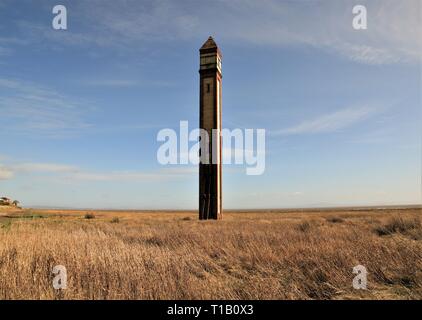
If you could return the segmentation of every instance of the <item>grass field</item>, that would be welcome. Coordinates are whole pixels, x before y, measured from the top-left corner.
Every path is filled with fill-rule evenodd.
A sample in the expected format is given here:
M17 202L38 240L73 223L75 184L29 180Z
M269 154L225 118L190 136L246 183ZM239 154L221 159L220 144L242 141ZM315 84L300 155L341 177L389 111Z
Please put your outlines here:
M198 221L195 212L133 212L38 210L10 210L3 208L0 212L0 299L353 299L422 299L422 224L421 209L414 208L402 209L366 210L293 211L227 212L222 221ZM352 267L361 264L368 270L368 290L357 290L352 288ZM65 265L68 276L68 289L56 291L52 286L54 265Z

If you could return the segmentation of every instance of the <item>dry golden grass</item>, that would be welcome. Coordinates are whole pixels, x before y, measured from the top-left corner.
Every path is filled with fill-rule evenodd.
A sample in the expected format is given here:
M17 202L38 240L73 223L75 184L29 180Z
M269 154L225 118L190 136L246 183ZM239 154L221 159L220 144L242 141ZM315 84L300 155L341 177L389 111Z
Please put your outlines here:
M353 298L376 299L422 299L422 233L420 209L390 210L295 212L246 212L226 213L223 221L197 221L196 214L191 212L136 212L29 210L0 213L0 299L348 299ZM352 268L360 263L368 269L368 291L352 289ZM68 290L57 291L52 288L52 268L56 265L65 265L68 275Z

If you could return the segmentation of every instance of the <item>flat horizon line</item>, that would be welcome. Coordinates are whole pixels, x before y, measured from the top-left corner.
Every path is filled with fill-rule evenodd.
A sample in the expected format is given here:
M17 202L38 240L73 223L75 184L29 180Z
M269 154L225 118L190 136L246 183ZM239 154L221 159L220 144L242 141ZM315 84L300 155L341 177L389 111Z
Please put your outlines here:
M422 204L397 204L395 205L372 205L340 206L324 206L290 207L257 208L233 208L223 209L223 212L246 212L259 211L263 212L274 211L310 211L343 209L344 210L348 209L353 210L372 210L395 209L417 208L422 209ZM164 208L160 209L142 208L98 208L80 207L54 206L28 206L21 209L34 209L57 210L73 210L77 211L81 210L94 211L110 211L153 212L197 212L199 209L170 209Z

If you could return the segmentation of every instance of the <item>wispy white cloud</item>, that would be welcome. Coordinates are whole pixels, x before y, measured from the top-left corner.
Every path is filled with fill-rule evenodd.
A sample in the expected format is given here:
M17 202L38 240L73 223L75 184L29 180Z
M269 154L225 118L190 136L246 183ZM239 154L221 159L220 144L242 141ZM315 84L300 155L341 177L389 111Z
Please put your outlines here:
M70 174L64 176L65 180L84 181L166 181L172 179L182 178L187 176L191 174L182 171L178 172L174 171L159 170L150 172L126 171L100 172L87 172L83 171Z
M33 175L55 177L60 180L71 181L163 181L175 179L186 178L198 173L198 168L193 166L173 167L159 169L140 171L90 171L73 165L53 163L19 162L9 160L7 165L0 164L0 180L11 179L19 175Z
M10 169L16 172L37 173L67 173L78 172L80 168L73 166L60 164L50 163L20 163L22 164L17 164L10 166Z
M368 118L378 111L374 106L364 106L357 108L349 108L322 115L310 120L306 120L296 125L280 130L271 131L270 134L274 136L279 135L289 135L306 134L321 133L334 132L351 126Z
M212 5L208 4L208 10L204 11L201 5L180 6L172 1L153 2L151 6L140 5L142 10L133 10L133 6L140 6L130 0L118 10L110 10L109 5L95 3L96 9L101 26L108 32L129 42L148 39L163 40L170 40L203 37L210 30L214 30L218 36L229 40L247 42L257 44L284 45L309 45L337 52L353 60L366 63L389 63L401 61L417 60L421 57L420 48L422 36L420 14L420 1L412 0L400 2L389 0L360 1L368 7L369 28L363 32L358 32L352 28L352 8L356 3L352 1L322 1L293 3L274 0L258 1L235 1L218 1ZM217 21L214 17L215 13L220 17Z
M14 174L13 175L13 171L6 167L0 164L0 180L7 180L12 178Z
M0 56L10 56L16 51L16 47L22 46L23 45L27 45L33 42L29 41L31 40L27 40L14 37L1 37L0 35ZM0 65L4 62L0 61ZM2 6L0 2L0 7ZM3 6L5 5L4 3Z
M235 0L231 2L233 12L229 10L222 14L235 13L237 23L226 33L221 32L224 37L235 38L261 45L303 45L312 47L336 54L357 62L368 64L406 63L418 63L421 56L422 24L420 17L421 3L417 0L411 0L399 2L392 0L363 0L358 3L367 6L368 14L368 29L358 31L353 29L352 24L353 17L352 8L356 5L356 1L340 1L334 0L318 1L282 2L275 0L269 0L263 2ZM243 15L248 15L248 20L241 19Z
M203 2L187 1L182 4L171 0L151 1L110 1L92 0L75 3L73 7L74 27L64 32L55 32L52 28L29 21L20 22L20 27L25 32L21 41L46 45L51 42L66 46L112 47L125 52L144 52L151 42L170 42L190 40L197 40L199 44L211 31L217 39L233 43L272 46L307 46L339 55L356 62L368 64L410 63L418 63L421 56L422 23L420 17L421 4L419 0L398 1L394 0L363 0L358 3L368 7L368 30L353 30L352 24L353 16L352 9L356 1L342 1L332 0L320 1L236 0L207 2L205 11Z
M78 84L87 85L85 86L102 87L119 88L142 87L151 87L149 86L158 87L168 87L174 85L174 84L165 81L155 80L147 79L149 80L139 80L117 79L110 78L106 79L94 79L82 80L78 81Z
M23 174L53 174L76 173L81 170L75 166L51 163L21 163L11 162L9 157L1 157L0 160L8 164L6 165L0 164L0 180L13 179L16 175Z
M338 44L335 48L336 51L354 61L374 65L380 65L385 64L398 63L402 61L407 61L412 58L405 54L401 54L398 52L394 52L386 48L378 48L364 44L353 44L345 42L344 43ZM417 56L415 55L414 59L416 60Z
M165 168L146 171L123 171L101 172L84 171L82 170L64 176L65 178L70 180L91 181L164 181L183 178L190 177L193 175L198 173L198 167L173 167L171 168Z
M37 134L41 136L58 137L70 136L76 134L80 131L91 126L88 122L85 121L83 116L90 107L74 99L61 94L53 89L30 83L13 79L8 79L0 78L0 109L2 120L2 126L0 130L11 131L26 134Z
M11 54L12 50L11 49L6 47L1 47L0 45L0 56L3 56Z

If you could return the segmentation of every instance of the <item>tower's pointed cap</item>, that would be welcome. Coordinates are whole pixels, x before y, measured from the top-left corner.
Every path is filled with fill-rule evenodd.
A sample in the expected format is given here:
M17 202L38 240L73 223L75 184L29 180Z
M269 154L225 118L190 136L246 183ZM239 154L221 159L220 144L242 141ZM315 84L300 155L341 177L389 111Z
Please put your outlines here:
M202 46L200 49L201 50L206 49L217 48L217 45L212 36L210 36L207 40Z
M201 54L202 53L217 52L221 55L221 52L212 36L210 36L200 49Z

